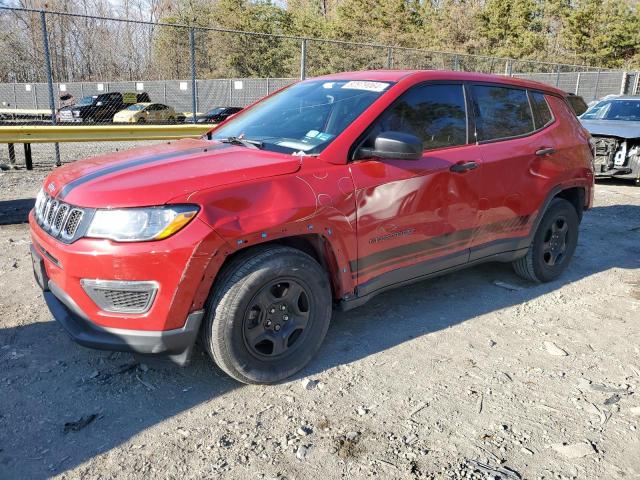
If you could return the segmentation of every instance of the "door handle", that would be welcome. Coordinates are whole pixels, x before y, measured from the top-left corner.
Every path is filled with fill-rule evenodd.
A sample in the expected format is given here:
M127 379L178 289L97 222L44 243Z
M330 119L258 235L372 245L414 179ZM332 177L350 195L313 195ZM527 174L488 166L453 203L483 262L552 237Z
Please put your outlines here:
M470 170L476 169L479 165L474 161L462 161L457 163L456 163L450 167L450 171L457 173L462 173L467 171Z
M539 149L534 153L538 156L543 156L555 153L555 149L551 147L547 148L543 148Z

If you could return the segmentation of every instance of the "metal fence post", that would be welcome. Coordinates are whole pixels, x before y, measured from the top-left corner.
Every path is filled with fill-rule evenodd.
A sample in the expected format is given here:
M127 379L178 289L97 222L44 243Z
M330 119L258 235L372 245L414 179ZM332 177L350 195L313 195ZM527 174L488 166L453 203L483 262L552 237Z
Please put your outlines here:
M576 84L574 93L577 95L579 94L579 89L581 77L581 72L578 72L577 75Z
M640 71L636 71L635 74L634 83L632 88L631 95L633 95L640 94Z
M624 95L626 93L628 80L628 72L623 70L622 75L620 90L620 95Z
M189 31L190 47L191 69L192 98L192 118L194 125L196 122L197 103L196 82L196 70L195 47L195 29L191 26Z
M453 57L453 70L457 71L460 69L459 66L459 58L457 54L456 53Z
M41 26L43 41L43 48L44 52L46 73L48 82L48 87L49 105L51 113L51 121L52 125L56 125L56 119L55 104L53 88L53 83L49 44L46 21L46 15L44 10L40 11ZM59 147L59 143L54 143L55 151L55 166L61 166Z
M560 82L560 65L557 65L556 68L556 80L555 85L558 89Z
M512 75L512 63L510 59L507 59L505 62L505 75L511 77Z
M306 39L302 39L301 44L301 48L300 71L300 80L305 80L306 76L306 65L307 45L307 41Z
M13 86L13 101L14 101L13 105L14 109L16 109L18 108L17 101L17 97L16 84L14 81Z
M601 69L599 68L598 67L596 74L596 84L595 84L593 100L596 100L598 97L598 92L600 80L600 73Z
M393 49L390 45L387 50L387 69L392 69L393 67Z

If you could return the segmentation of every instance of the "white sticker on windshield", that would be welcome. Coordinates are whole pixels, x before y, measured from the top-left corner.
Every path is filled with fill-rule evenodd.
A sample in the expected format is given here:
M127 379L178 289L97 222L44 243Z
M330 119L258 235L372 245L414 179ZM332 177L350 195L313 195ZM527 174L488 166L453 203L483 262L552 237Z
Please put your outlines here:
M380 92L384 91L388 86L389 88L389 83L370 81L349 81L341 87L344 89L348 89L363 90L375 92Z

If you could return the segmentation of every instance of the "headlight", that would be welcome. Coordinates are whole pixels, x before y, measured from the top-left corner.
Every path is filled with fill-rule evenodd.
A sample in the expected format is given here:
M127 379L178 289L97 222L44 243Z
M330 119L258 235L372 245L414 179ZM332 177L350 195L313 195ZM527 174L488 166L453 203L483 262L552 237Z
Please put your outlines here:
M198 211L198 207L193 205L176 205L159 207L115 209L100 209L96 211L86 234L87 237L104 238L124 242L159 240L169 237L183 228L194 218Z
M34 208L35 212L39 212L40 210L41 205L45 198L45 194L43 189L41 188L38 193L36 199Z

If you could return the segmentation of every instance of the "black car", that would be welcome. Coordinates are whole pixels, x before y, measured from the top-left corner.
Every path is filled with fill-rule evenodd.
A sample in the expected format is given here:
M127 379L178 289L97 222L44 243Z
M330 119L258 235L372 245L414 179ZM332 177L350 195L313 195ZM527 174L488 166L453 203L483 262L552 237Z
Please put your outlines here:
M237 113L242 110L242 107L217 107L210 110L204 114L196 116L196 123L220 123L225 120L232 115Z
M119 92L112 92L102 94L84 97L73 105L61 108L58 113L58 122L101 122L106 121L110 122L116 113L126 108L132 103L145 102L150 102L149 95L145 92L134 94L123 94Z

